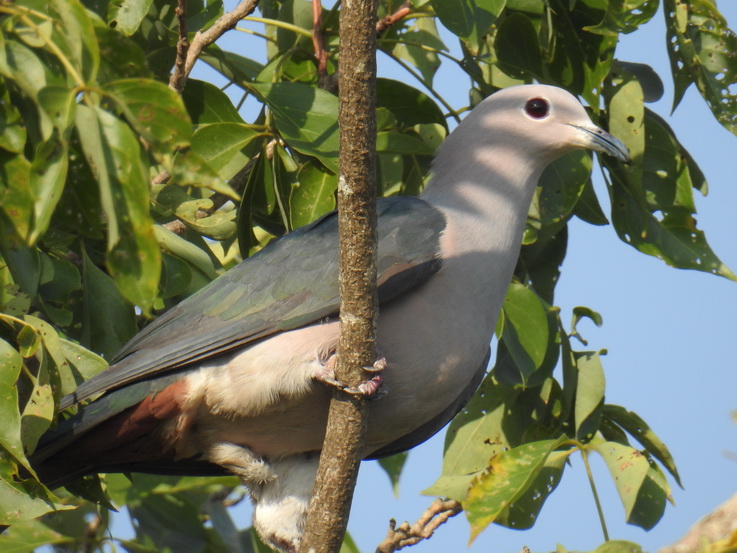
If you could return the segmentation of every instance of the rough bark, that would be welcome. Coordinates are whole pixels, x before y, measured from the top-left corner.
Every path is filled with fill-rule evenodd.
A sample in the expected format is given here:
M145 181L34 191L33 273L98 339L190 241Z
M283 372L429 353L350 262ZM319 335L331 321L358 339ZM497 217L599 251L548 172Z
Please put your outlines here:
M376 358L375 336L377 316L376 273L375 143L376 139L375 108L375 85L376 65L375 50L376 0L351 0L343 2L340 17L340 69L339 82L340 168L338 198L340 245L341 332L336 373L338 379L353 387L366 378L363 367L372 365ZM331 402L327 431L320 461L320 465L300 552L338 553L344 535L358 471L365 430L364 409L366 400L336 391Z
M386 537L378 546L375 553L393 553L409 546L415 545L421 541L431 537L436 529L450 518L462 512L462 506L457 500L451 500L436 499L417 521L411 525L407 522L397 527L395 519L390 519L390 527Z
M718 542L722 542L722 547L717 547L713 549L727 551L733 549L737 540L737 493L691 527L684 537L675 543L660 549L658 553L696 553L709 550L709 546L713 547Z

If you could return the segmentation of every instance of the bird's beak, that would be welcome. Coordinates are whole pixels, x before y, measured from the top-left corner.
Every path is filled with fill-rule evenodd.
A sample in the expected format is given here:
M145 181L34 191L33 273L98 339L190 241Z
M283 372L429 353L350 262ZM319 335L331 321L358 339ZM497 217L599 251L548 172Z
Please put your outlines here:
M592 125L588 125L568 124L576 130L576 144L579 146L611 155L621 162L626 163L630 161L629 151L625 144L621 141L602 129Z

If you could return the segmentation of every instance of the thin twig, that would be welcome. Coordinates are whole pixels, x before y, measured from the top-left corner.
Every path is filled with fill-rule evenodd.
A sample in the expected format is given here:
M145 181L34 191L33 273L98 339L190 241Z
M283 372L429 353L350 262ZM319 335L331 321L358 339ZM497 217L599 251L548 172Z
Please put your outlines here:
M322 9L321 0L312 0L312 11L313 21L312 40L316 58L318 65L317 69L318 79L322 79L326 75L327 69L327 52L324 43L324 38L322 32Z
M170 77L169 86L176 91L181 94L186 81L186 77L184 70L188 51L190 46L187 33L186 10L187 0L178 0L177 6L175 10L178 20L178 33L179 37L177 42L176 53L175 68Z
M377 22L376 29L377 34L381 33L409 14L411 11L411 2L407 0L393 13L384 17L384 18Z
M222 15L213 25L204 32L198 31L187 50L183 65L175 65L174 71L170 79L170 86L176 90L181 92L195 63L204 49L213 43L226 32L235 28L239 21L253 12L260 0L242 0L235 9Z
M390 527L386 537L376 549L376 553L392 553L408 546L414 545L425 539L430 538L436 529L450 518L463 511L461 504L455 500L436 499L413 525L405 522L397 528L395 519L390 520Z

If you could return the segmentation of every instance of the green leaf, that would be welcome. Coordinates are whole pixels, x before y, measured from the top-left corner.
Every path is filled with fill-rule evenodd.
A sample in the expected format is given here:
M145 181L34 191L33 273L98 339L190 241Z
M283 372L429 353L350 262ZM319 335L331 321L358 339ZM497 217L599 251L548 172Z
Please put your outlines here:
M187 85L182 94L182 98L193 124L200 125L223 122L244 123L229 97L220 89L210 83L193 79L187 79Z
M545 80L540 47L536 29L531 21L527 16L520 13L512 13L502 21L497 32L494 45L499 66L505 73L517 78L527 78L531 76L539 80Z
M492 457L486 470L473 481L464 504L464 510L471 527L471 542L490 524L497 520L499 516L526 493L533 493L537 479L551 453L565 442L565 438L551 440L546 440L525 444Z
M92 377L106 369L108 365L104 358L74 342L61 338L60 342L62 353L69 363L78 383L88 380Z
M509 288L502 307L505 319L505 323L502 339L507 350L510 354L520 374L521 381L523 385L527 378L541 366L548 348L549 330L545 308L537 295L529 288L517 283L512 283Z
M405 452L378 459L379 465L383 468L390 480L395 497L398 497L399 493L399 481L401 474L403 468L408 456L408 452Z
M663 483L658 473L650 464L645 456L640 452L628 446L614 442L597 441L591 441L592 448L601 455L605 462L613 479L625 510L627 522L649 530L659 521L663 514L668 493L663 487Z
M0 212L4 217L0 218L0 223L5 230L3 238L0 242L0 248L7 264L12 262L8 248L12 247L8 244L15 233L17 238L27 243L29 237L32 231L33 213L35 199L31 193L30 184L31 163L22 155L4 156L0 157L0 169L5 177L0 182ZM14 281L23 287L29 295L35 296L35 285L29 289L30 282L25 283L18 279L19 275L14 273ZM20 250L24 249L23 245L17 243L12 246ZM11 224L9 229L3 223L5 219Z
M18 154L22 153L26 142L27 134L26 126L18 109L13 105L4 79L0 79L0 148L10 152Z
M132 35L139 27L143 19L147 14L154 0L117 0L110 3L107 14L107 22L110 27L128 36Z
M22 523L14 524L2 534L0 534L0 549L5 553L30 553L46 545L62 545L67 543L74 542L76 538L63 535L53 530L38 520L29 520Z
M50 372L56 373L65 368L68 369L68 364L64 356L61 351L61 345L59 336L56 330L47 322L37 317L30 315L25 315L24 319L34 330L39 336L43 344L44 350L44 355L52 362L54 366L49 368ZM63 381L69 375L57 374L52 379L55 388L69 383ZM60 398L62 393L67 393L61 390L55 390L55 397ZM66 386L64 390L69 389Z
M590 224L600 226L609 224L609 222L598 200L591 180L588 180L583 189L575 207L573 213L582 220Z
M555 451L550 454L537 475L527 488L524 493L503 509L494 522L499 525L520 530L530 528L534 525L541 510L546 500L557 487L561 480L567 459L574 449L566 451Z
M651 455L662 463L681 487L681 481L674 460L668 448L653 431L646 422L635 413L617 405L608 404L603 407L603 416L615 424L619 426L636 439Z
M109 82L104 88L105 92L111 96L122 110L127 120L140 135L152 148L159 162L166 167L170 166L173 155L178 150L188 146L192 135L192 126L181 98L175 91L163 83L149 79L134 78Z
M613 60L611 73L615 76L622 70L636 77L642 88L644 101L648 103L656 102L661 99L664 94L664 84L660 77L650 65L640 63L621 61L623 60Z
M388 109L394 115L401 129L410 128L417 124L428 123L437 123L447 129L447 125L443 113L435 102L425 94L414 88L402 82L383 78L377 78L377 107Z
M695 83L699 91L708 104L717 120L732 133L737 134L737 93L733 85L737 80L737 58L733 55L737 50L737 35L728 28L726 20L721 14L712 0L665 0L664 7L666 17L668 50L675 87L673 110L677 107L690 84Z
M219 72L229 80L244 88L246 84L254 81L264 68L262 64L251 59L244 57L232 52L222 50L215 44L209 46L201 55L200 59Z
M78 85L95 82L100 62L100 54L93 24L84 5L77 0L49 0L49 4L55 17L53 42L64 50L70 57L84 79L86 83L74 83Z
M578 306L573 308L573 312L571 326L571 337L577 337L585 346L587 343L581 336L578 331L577 326L582 319L587 318L591 320L597 327L601 327L603 323L603 318L599 313L587 307Z
M195 153L211 167L222 178L226 180L230 178L241 168L246 164L248 159L239 152L258 135L253 129L244 124L228 122L200 125L192 137L191 152ZM228 171L221 171L227 167ZM232 165L233 160L238 162Z
M621 33L628 34L636 30L642 25L648 22L655 14L659 5L659 0L612 0L607 3L605 18L597 25L585 27L583 29L589 32L613 36L617 36Z
M79 106L77 117L77 128L88 163L98 180L103 207L109 219L107 266L119 289L127 299L147 312L151 307L157 291L160 273L160 252L154 235L148 207L148 180L146 171L141 161L138 141L128 126L100 108L90 109L85 106Z
M352 537L349 532L346 532L344 536L344 540L342 544L341 543L341 548L339 553L360 553L360 550Z
M623 540L609 540L595 549L592 553L643 553L641 546L635 543Z
M198 553L204 550L207 540L206 531L199 517L198 508L183 494L168 493L163 495L150 495L145 497L140 501L127 505L131 515L136 522L137 534L149 536L153 539L159 549L168 548L172 551L187 553Z
M632 179L641 180L643 160L646 142L644 95L641 85L636 77L621 66L617 66L613 71L611 80L605 88L604 95L607 100L607 110L609 117L609 131L615 136L624 142L628 149L632 163L628 168L632 175Z
M428 49L447 50L439 35L434 18L421 18L415 20L413 28L401 34L398 41L387 42L385 47L390 48L394 56L409 62L419 70L425 84L432 85L434 75L440 66L440 60L436 53ZM384 42L379 40L380 46L384 46Z
M592 157L583 151L576 151L559 159L548 165L541 176L538 184L539 196L538 196L540 219L543 225L548 225L559 222L568 218L579 201L586 185L590 179L592 164Z
M122 295L111 278L92 263L87 255L83 252L82 281L83 300L82 305L82 325L81 342L88 348L99 353L108 360L112 359L117 352L137 331L136 321L134 308Z
M99 81L103 83L119 79L136 78L151 78L153 74L149 68L145 54L138 44L116 31L104 26L96 26L95 30L99 44L101 60L99 75Z
M704 271L737 281L737 276L723 264L707 243L704 232L696 228L695 211L692 191L694 187L705 192L706 184L702 174L687 152L677 141L668 125L647 109L645 115L646 147L642 167L642 182L636 178L636 171L619 167L604 159L613 177L613 182L610 191L612 198L612 218L616 232L624 241L642 252L659 258L674 267Z
M335 209L335 196L337 188L337 175L333 174L314 164L305 164L297 174L297 184L292 188L289 200L291 224L293 228L298 228L315 220L319 217Z
M442 472L437 481L422 494L448 497L461 501L465 499L471 479L486 468L489 459L517 443L528 421L519 416L520 411L514 411L513 407L520 394L517 390L499 385L491 378L487 376L478 391L465 407L452 421L446 433Z
M574 411L576 435L578 440L587 440L598 431L604 399L605 383L605 378L599 352L573 352L578 373L575 395L575 407Z
M31 469L24 452L20 432L20 414L18 406L18 394L16 385L23 363L21 355L5 340L0 340L0 413L2 413L3 423L0 427L0 446L19 463L29 470Z
M212 525L229 553L245 553L241 543L240 534L227 509L223 502L219 498L209 497L205 505L205 509Z
M37 147L31 167L29 185L35 200L34 205L34 220L32 229L28 238L29 244L34 244L47 230L53 213L60 198L65 184L69 162L68 153L65 141L53 138L48 141L40 143Z
M396 153L406 155L434 155L434 150L421 139L410 134L393 131L382 131L377 134L377 145L376 143L377 152L386 153Z
M329 169L337 174L338 170L338 101L337 97L321 89L300 83L283 83L264 84L260 83L250 85L266 102L274 115L276 126L285 141L293 148L305 154L315 156Z
M438 18L444 26L459 38L467 39L476 49L480 40L504 9L507 0L431 0L431 4Z
M76 508L74 505L64 505L57 502L42 486L32 479L21 480L5 457L0 456L0 525L11 525L36 518L51 511ZM4 545L1 540L0 545Z
M209 280L213 280L218 276L212 258L203 250L187 240L173 233L160 225L156 225L154 229L157 240L162 250L180 258L198 270Z

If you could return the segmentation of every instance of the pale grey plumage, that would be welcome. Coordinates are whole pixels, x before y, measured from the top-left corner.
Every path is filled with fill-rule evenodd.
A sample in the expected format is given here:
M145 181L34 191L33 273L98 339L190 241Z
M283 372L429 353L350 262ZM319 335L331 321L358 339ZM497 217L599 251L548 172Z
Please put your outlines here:
M476 375L488 351L500 308L514 269L530 202L542 170L554 159L579 146L624 157L625 147L592 125L579 101L565 91L548 86L525 86L502 90L476 107L439 149L433 168L434 175L421 198L442 211L448 222L441 238L442 268L425 284L381 309L377 341L390 366L385 373L386 398L370 404L366 455L406 435L435 416L453 402ZM260 346L266 356L252 366L253 350L246 351L232 361L249 373L270 366L288 367L283 384L271 383L269 394L278 388L289 395L306 389L313 375L315 352L334 350L338 334L338 323L289 331ZM269 435L279 434L286 428L300 428L266 445L262 451L268 456L281 457L319 448L322 439L325 396L315 392L300 397L284 418L272 419L269 413L249 420L242 433L246 436L270 427ZM223 398L222 381L215 371L203 372L197 390L205 390L203 403L216 403ZM535 120L525 112L525 103L535 97L548 101L550 112L545 118ZM269 520L284 520L279 516L262 518L256 505L256 520L263 537L279 534L268 529ZM302 509L307 507L312 481L303 474ZM306 431L301 421L318 413L319 422ZM287 470L273 481L291 481ZM293 362L285 362L283 348L289 348ZM299 516L293 516L298 528L304 511L297 509ZM228 432L227 440L236 439L239 432ZM264 508L273 509L272 502L263 502ZM307 351L296 352L308 343ZM218 399L206 399L213 392Z

